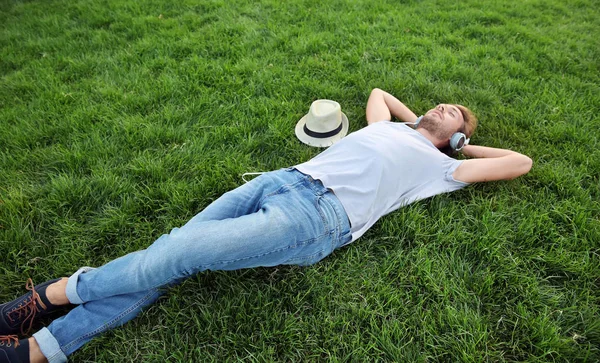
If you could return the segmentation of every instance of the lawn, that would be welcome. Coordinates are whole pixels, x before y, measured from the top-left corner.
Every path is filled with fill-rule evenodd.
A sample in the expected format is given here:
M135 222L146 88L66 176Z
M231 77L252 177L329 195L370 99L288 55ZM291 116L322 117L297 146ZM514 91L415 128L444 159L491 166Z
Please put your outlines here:
M242 184L243 172L272 170L301 163L321 152L296 140L293 126L319 97L338 101L349 119L351 132L366 126L364 110L370 90L377 87L393 93L419 115L440 102L465 104L476 112L481 123L471 143L513 149L534 159L532 172L515 180L474 185L461 191L424 200L384 217L360 239L311 267L284 267L201 274L176 287L135 320L92 341L72 356L74 361L356 361L477 362L486 361L571 362L600 361L600 41L600 8L596 0L418 1L299 1L1 0L0 9L0 301L22 295L27 277L37 282L73 273L79 266L98 266L126 253L147 247L153 240L186 222L223 193Z

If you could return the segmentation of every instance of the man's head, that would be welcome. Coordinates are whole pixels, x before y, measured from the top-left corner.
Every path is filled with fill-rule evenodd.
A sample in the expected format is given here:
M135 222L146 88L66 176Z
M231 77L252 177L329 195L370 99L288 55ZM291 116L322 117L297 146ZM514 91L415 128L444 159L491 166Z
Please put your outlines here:
M449 141L452 135L456 132L463 132L469 139L474 132L477 126L477 119L471 110L461 105L455 104L438 104L435 108L428 111L424 116L417 127L428 131L431 136L436 139L434 143L439 149L447 154L451 154L452 150L449 147Z

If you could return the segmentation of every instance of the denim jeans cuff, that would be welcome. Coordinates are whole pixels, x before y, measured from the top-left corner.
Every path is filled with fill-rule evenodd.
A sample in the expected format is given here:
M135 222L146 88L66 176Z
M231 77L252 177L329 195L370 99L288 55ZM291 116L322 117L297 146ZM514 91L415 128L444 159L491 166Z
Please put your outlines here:
M42 329L33 335L33 336L38 344L43 355L45 356L49 363L67 362L67 357L61 349L59 343L46 327Z
M71 276L68 279L65 293L69 301L73 304L81 304L85 302L80 298L77 292L77 286L78 278L80 274L93 270L95 268L85 266L81 268Z

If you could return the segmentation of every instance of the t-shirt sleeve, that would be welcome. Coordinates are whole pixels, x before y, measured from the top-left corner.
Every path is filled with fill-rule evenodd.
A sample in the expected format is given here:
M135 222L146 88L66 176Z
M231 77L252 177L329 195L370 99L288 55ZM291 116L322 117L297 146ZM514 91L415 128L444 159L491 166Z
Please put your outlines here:
M466 182L456 180L453 176L454 171L461 165L464 160L458 160L448 157L444 162L445 176L444 180L447 185L449 191L454 191L462 188L469 185L471 184Z

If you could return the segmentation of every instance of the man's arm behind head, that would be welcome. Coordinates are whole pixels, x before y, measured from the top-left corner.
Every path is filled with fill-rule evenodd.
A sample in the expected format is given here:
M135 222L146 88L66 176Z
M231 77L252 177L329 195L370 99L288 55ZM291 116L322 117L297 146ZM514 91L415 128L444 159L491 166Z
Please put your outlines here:
M527 156L510 150L495 148L473 145L467 145L462 150L463 154L474 159L465 160L454 172L453 175L454 179L469 183L512 179L527 173L531 169L533 161Z

